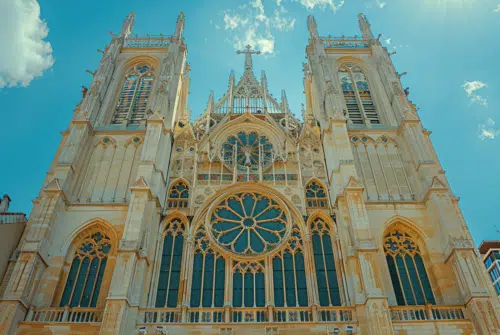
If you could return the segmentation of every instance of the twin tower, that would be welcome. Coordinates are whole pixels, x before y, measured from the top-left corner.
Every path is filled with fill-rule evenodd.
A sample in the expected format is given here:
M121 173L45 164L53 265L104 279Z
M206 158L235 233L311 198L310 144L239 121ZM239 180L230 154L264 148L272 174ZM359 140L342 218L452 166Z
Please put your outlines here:
M307 60L302 69L306 104L299 119L291 111L284 90L279 100L270 95L265 71L258 79L253 71L251 46L241 51L244 67L238 76L230 73L228 89L217 101L211 91L206 107L194 121L186 108L190 80L183 32L185 17L179 14L174 35L143 36L131 35L135 14L130 14L104 51L92 83L77 106L38 196L23 236L2 282L0 294L0 334L78 334L261 335L344 334L500 334L499 305L454 196L413 103L409 101L387 51L372 34L367 18L359 14L360 37L321 37L313 17L308 18L309 39L305 43Z

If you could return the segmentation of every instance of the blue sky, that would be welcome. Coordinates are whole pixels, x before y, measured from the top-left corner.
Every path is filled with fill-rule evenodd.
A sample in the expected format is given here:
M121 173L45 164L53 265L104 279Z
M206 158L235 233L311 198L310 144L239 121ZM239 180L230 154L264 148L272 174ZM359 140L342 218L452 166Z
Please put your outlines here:
M81 85L89 85L91 78L84 70L95 70L101 57L96 49L102 49L110 40L109 31L119 32L122 21L129 12L136 12L135 34L173 34L177 14L183 10L187 18L184 35L188 48L188 59L192 66L189 105L194 117L204 110L210 90L214 89L216 98L221 97L227 88L229 72L234 69L238 78L243 69L243 57L235 54L236 48L250 42L266 52L254 58L254 68L257 75L265 69L270 91L277 97L282 89L286 90L291 109L298 115L303 101L302 68L308 36L306 24L307 14L315 15L320 35L358 35L357 15L360 11L367 15L375 35L381 33L385 45L398 53L393 58L397 71L409 73L402 78L404 87L410 87L410 98L417 106L425 127L432 132L431 138L455 194L459 197L462 210L476 242L486 239L500 238L495 232L500 223L496 210L500 196L500 66L497 60L500 50L497 35L500 30L500 0L360 0L295 0L149 1L145 3L127 0L115 1L9 0L0 4L0 37L3 47L0 51L0 92L2 149L0 168L0 193L8 193L12 199L11 210L29 213L61 138L60 132L66 129L80 96Z

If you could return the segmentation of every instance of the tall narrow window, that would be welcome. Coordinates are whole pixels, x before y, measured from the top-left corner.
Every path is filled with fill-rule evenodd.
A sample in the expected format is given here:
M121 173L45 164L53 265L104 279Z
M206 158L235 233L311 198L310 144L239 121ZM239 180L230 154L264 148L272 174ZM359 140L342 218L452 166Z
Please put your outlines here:
M122 124L133 125L140 124L145 118L146 108L154 79L153 74L153 70L150 66L143 64L134 67L134 69L127 74L125 81L122 87L120 97L112 121L113 124Z
M168 196L168 208L186 208L188 205L189 192L189 188L186 182L182 181L178 181L171 186Z
M387 233L384 239L384 248L390 275L398 305L416 305L435 304L435 300L428 276L423 261L421 250L409 234L396 229L393 229Z
M308 306L308 298L305 271L303 247L299 229L295 224L292 230L292 235L288 241L285 250L274 256L273 261L274 298L276 307L285 307Z
M362 70L358 66L354 66L350 64L346 64L339 69L339 77L343 92L347 107L347 110L350 122L354 124L379 124L380 122L371 94L366 76Z
M111 249L111 243L109 237L100 232L92 232L84 237L81 241L78 242L66 282L60 304L61 308L68 305L71 307L96 307L104 274L109 253Z
M181 219L175 218L170 221L165 228L161 259L160 272L158 282L158 287L155 307L177 307L178 298L183 247L185 226Z
M233 307L265 307L265 274L263 262L236 262L233 271Z
M204 228L200 227L197 231L195 238L195 244L193 270L191 289L191 299L190 303L191 307L223 307L224 303L225 271L225 259L211 248L209 240Z
M341 303L340 293L335 263L332 239L332 229L331 225L321 218L318 217L311 222L311 228L313 252L320 304L322 306L339 306Z
M307 207L312 208L328 208L328 202L327 198L326 193L322 185L321 185L316 181L312 181L307 184L306 189L306 201Z

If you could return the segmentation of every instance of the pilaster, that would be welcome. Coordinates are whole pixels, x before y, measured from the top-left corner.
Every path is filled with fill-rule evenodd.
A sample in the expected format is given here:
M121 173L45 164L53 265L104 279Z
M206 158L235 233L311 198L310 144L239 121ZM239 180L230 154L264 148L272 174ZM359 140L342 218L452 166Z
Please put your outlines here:
M105 334L129 334L129 320L136 320L141 296L146 291L143 286L149 262L146 255L145 236L143 232L148 230L151 225L149 212L156 209L156 203L152 197L151 191L144 178L140 177L136 183L131 187L131 200L125 224L124 232L117 253L117 259L107 300L100 333Z

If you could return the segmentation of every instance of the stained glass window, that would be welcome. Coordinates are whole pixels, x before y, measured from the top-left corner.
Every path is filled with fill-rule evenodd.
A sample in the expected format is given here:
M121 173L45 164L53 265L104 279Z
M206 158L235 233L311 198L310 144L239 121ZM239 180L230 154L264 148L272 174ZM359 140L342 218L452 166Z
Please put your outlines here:
M339 306L341 303L340 294L333 250L331 224L319 217L311 221L311 226L313 253L314 262L316 270L316 275L320 304L322 306Z
M231 135L223 145L223 150L224 162L232 167L234 164L233 160L236 160L238 166L242 167L257 168L260 162L264 167L268 165L272 162L272 145L266 136L262 136L255 132L245 133L247 132L240 132L236 135Z
M435 304L435 300L427 273L424 264L421 250L410 235L395 229L387 233L384 239L384 249L391 279L398 305L416 305Z
M170 208L186 208L188 205L189 192L189 188L186 182L181 180L174 183L171 187L168 196L167 206Z
M253 192L245 192L231 195L219 203L211 212L211 233L216 242L227 250L240 255L251 255L260 254L274 249L281 241L285 235L288 219L284 209L284 204L279 204L277 200L265 195Z
M225 273L225 259L210 246L208 237L203 226L196 231L195 244L191 293L191 298L190 303L191 307L223 307L224 303Z
M321 184L316 181L312 181L307 184L305 192L306 192L306 199L307 207L314 208L328 208L328 200L324 189Z
M298 227L294 226L292 230L292 234L286 245L284 250L274 256L272 261L273 267L274 300L276 307L283 307L308 306L308 298L305 271L303 248L301 237Z
M236 262L233 271L233 307L265 307L265 271L263 262Z
M61 307L67 306L74 307L96 307L109 253L111 249L111 243L109 237L100 232L92 232L84 237L77 245L61 299L60 304Z
M159 275L156 301L156 307L177 307L180 279L184 238L184 231L185 227L182 219L174 218L165 227L161 258L160 273Z
M150 66L143 64L135 66L135 67L132 71L128 73L122 86L120 97L112 121L113 124L131 124L129 125L140 124L145 118L146 108L153 83L153 70Z
M357 66L353 66L349 64L341 67L338 72L339 78L346 103L349 119L352 124L364 124L368 121L372 124L379 124L380 122L371 94L366 76L362 70Z

